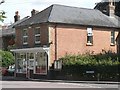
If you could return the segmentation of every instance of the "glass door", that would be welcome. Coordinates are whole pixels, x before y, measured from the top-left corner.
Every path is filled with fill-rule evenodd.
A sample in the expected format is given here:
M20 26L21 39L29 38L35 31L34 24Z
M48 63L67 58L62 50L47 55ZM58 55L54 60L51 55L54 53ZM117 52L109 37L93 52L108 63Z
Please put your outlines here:
M31 78L31 74L33 74L34 66L34 59L35 61L34 57L34 53L27 53L27 72L26 76L27 78Z

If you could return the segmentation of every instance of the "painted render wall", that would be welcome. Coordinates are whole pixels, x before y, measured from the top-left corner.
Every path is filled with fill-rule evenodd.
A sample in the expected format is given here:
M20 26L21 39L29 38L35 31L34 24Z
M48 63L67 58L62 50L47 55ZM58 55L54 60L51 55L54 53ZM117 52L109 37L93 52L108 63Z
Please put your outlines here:
M101 50L106 50L106 51L110 50L114 52L117 52L117 48L115 44L115 46L111 46L111 33L110 29L104 28L93 28L93 44L92 46L88 46L86 45L87 43L87 27L79 26L63 25L57 25L56 28L56 33L57 33L55 37L55 27L56 26L52 25L50 26L49 27L49 40L53 42L50 46L50 51L51 61L52 59L51 63L55 60L65 55L66 54L83 54L89 52L93 52L93 54L99 53L103 51ZM118 33L117 31L115 34L115 37L117 37ZM55 53L55 49L56 47L57 49L57 50ZM56 52L57 54L57 55L55 58L55 54ZM57 46L55 47L55 43ZM57 37L57 39L54 38ZM57 43L54 42L57 41Z

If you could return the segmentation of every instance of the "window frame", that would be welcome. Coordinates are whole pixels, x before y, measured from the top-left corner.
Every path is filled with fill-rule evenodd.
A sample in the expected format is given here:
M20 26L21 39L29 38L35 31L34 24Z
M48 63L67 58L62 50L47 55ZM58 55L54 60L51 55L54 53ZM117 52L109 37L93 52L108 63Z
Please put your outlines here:
M40 38L39 39L38 41L36 38L39 37L40 37L40 31L40 27L35 27L34 33L35 35L35 40L35 44L40 44L41 43ZM36 33L36 30L39 30L39 33Z
M93 44L93 28L89 27L87 29L87 44L85 45L89 46L92 46Z
M17 73L26 73L27 72L27 60L26 60L26 53L16 53L17 54L16 58L17 57L17 68L16 68L16 71ZM21 64L21 67L19 68L19 65ZM23 72L23 70L26 70ZM18 55L20 56L18 57ZM22 64L21 63L22 63Z
M115 31L111 31L110 40L110 44L111 46L115 46Z
M47 61L47 53L46 52L38 52L36 55L39 57L40 54L42 53L43 57L42 57L44 60L43 61L44 61L44 64L45 66L44 67L45 67L45 72L40 72L39 74L36 70L38 69L36 69L37 67L42 68L43 67L42 65L39 66L37 65L39 63L37 62L38 60L37 60L37 57L35 58L35 67L34 67L34 74L38 74L38 75L47 75L48 72L48 69L47 68L49 67L47 65L48 65L48 61ZM41 60L39 59L40 61L39 62L41 62ZM44 55L43 54L44 54ZM41 56L40 56L41 57Z
M28 43L28 29L26 28L24 29L23 30L23 36L22 34L23 40L23 45L27 45ZM26 35L24 32L26 29ZM26 39L26 40L25 41L25 39Z

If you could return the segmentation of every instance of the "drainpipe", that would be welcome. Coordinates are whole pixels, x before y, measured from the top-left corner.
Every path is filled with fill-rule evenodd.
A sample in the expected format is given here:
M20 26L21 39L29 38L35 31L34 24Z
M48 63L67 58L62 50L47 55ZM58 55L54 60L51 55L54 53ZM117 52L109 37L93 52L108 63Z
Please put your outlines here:
M118 42L118 57L120 63L120 32L119 30Z
M54 28L55 28L55 60L57 60L57 23Z
M14 77L17 77L16 73L17 75L17 67L18 69L17 64L17 55L14 51L15 61L15 68Z

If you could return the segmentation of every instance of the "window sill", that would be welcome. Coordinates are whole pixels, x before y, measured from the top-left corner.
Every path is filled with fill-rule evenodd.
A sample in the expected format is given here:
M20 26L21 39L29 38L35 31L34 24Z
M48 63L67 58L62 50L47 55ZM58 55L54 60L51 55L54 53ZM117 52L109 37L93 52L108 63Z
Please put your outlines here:
M40 44L40 41L35 41L35 44Z
M23 43L23 45L28 45L28 43Z
M111 43L110 46L115 46L115 44Z
M93 46L93 44L91 43L87 43L86 46Z

